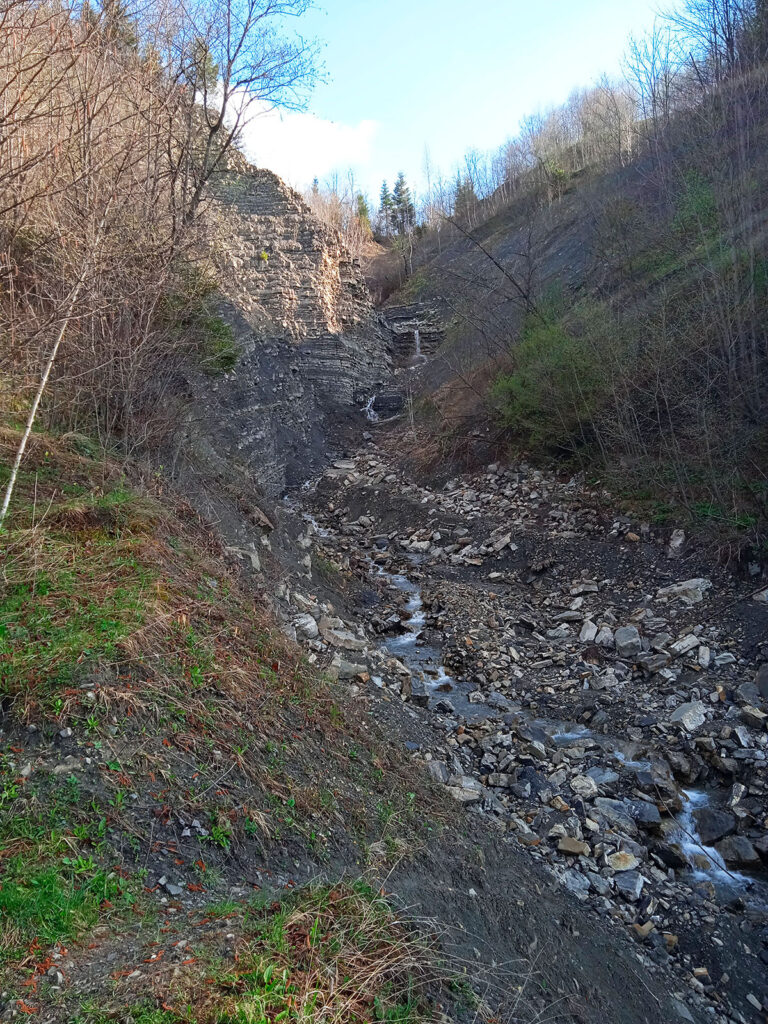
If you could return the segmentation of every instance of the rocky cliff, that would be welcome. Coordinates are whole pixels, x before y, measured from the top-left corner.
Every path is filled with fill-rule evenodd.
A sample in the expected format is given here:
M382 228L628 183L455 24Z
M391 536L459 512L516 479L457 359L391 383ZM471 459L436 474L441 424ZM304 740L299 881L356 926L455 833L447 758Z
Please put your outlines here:
M390 372L390 331L374 309L360 267L345 248L338 234L319 222L301 197L270 172L242 165L224 175L217 184L214 215L219 222L219 276L224 297L220 311L233 328L241 355L236 368L222 379L204 384L195 423L189 435L197 459L205 457L207 477L216 461L222 474L235 463L267 494L274 495L306 478L322 458L329 419L349 414L360 408Z

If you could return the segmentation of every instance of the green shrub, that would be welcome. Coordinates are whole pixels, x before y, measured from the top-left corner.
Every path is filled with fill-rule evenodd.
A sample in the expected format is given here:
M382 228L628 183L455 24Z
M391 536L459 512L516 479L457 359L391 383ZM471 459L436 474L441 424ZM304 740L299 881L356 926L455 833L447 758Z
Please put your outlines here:
M199 325L202 337L201 350L203 365L206 371L214 375L227 372L233 369L237 363L240 353L231 326L219 316L213 315L201 316Z
M689 171L684 174L678 194L673 227L678 234L686 236L695 232L708 234L718 227L718 214L715 196L711 185L699 171Z
M556 308L526 319L519 342L512 350L510 371L497 377L492 387L491 398L497 413L508 430L528 446L541 450L572 449L584 441L589 434L593 420L606 400L610 387L608 345L617 343L606 311L597 305L583 305L569 319L559 315Z

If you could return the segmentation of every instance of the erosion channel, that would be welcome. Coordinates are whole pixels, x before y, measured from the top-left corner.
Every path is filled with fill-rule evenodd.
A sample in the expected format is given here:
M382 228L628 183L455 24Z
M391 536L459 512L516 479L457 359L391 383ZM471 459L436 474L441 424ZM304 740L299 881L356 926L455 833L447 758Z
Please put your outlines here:
M360 420L365 441L282 502L311 565L308 577L280 593L292 633L376 715L398 730L417 771L427 770L455 801L457 815L475 816L497 834L528 914L537 922L550 911L543 894L530 903L529 881L518 866L529 862L571 907L593 919L608 941L631 942L630 955L642 975L670 977L674 1000L663 1010L646 1008L644 1020L757 1021L768 977L768 879L766 875L766 679L758 669L768 607L749 572L739 578L679 535L611 513L607 496L571 479L520 465L496 466L434 486L412 478L397 457L399 428ZM509 886L511 878L488 873L486 886Z

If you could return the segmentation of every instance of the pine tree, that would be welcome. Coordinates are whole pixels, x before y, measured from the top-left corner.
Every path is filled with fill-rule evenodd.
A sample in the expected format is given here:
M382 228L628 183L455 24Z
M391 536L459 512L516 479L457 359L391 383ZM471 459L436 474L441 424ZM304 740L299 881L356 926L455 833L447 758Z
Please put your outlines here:
M380 193L380 209L379 211L384 233L388 238L392 232L393 222L393 198L390 192L386 181L384 181Z
M365 232L369 235L372 233L371 224L370 212L367 200L363 194L359 193L357 196L357 217Z
M457 178L454 193L454 215L457 219L465 222L469 222L472 214L478 202L478 198L475 191L473 183L469 177L463 177L459 174Z
M130 16L127 0L101 0L100 11L95 15L89 4L84 12L84 17L93 23L95 17L95 24L105 41L116 46L121 49L138 49L138 40L134 23Z
M415 223L415 209L411 197L410 190L407 184L404 173L399 172L392 194L392 202L396 231L400 234L408 234L412 229Z

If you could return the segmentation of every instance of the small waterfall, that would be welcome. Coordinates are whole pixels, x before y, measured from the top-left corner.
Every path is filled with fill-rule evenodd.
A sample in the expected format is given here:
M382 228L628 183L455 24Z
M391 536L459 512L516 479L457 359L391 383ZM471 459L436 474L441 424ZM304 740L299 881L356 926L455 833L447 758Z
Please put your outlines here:
M420 333L419 329L415 329L414 334L415 349L414 356L417 359L421 359L421 348Z
M365 413L368 421L374 423L379 421L379 415L375 412L374 405L376 400L376 396L374 393L369 399L365 407Z

